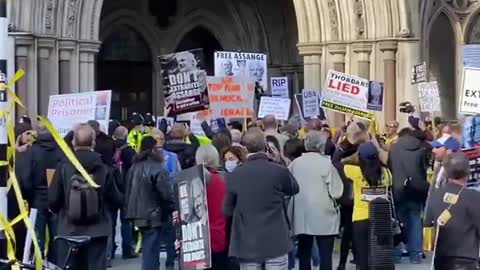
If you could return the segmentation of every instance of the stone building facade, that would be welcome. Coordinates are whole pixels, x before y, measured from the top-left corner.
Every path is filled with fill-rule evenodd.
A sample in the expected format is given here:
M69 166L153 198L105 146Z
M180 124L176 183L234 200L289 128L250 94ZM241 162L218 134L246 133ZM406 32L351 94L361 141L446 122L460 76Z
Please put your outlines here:
M405 119L398 111L398 102L407 101L418 102L416 87L410 84L411 66L426 61L430 80L438 80L442 99L442 113L447 117L455 117L462 68L461 55L463 44L480 42L479 1L475 0L201 0L179 0L160 6L153 0L18 0L9 2L10 34L14 43L15 69L24 68L28 74L16 87L19 96L26 101L32 113L46 113L48 95L109 88L115 89L115 76L116 68L122 67L122 71L132 75L131 81L139 81L129 88L136 92L135 99L156 113L162 113L162 87L159 80L158 55L201 45L209 46L211 50L223 49L236 51L267 52L270 76L284 75L289 77L293 93L305 88L321 89L329 68L366 78L385 82L385 108L379 119ZM341 121L342 115L330 114L332 120ZM122 117L132 108L128 107L120 112ZM139 84L141 89L134 89Z

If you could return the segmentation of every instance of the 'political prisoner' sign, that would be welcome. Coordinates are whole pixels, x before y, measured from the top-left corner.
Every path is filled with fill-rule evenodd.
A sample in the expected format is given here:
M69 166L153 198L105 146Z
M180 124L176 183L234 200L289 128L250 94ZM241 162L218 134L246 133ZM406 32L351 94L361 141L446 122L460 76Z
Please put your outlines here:
M165 99L166 104L172 104L171 114L174 115L207 109L209 105L208 93L207 92L206 73L203 69L203 49L196 49L194 50L186 51L160 56L159 59L161 65Z
M54 95L50 96L48 107L48 118L62 136L67 134L72 129L75 124L84 123L90 120L95 120L99 122L102 131L107 132L108 128L110 114L111 100L111 91L93 91L91 92L87 92L70 94Z
M418 85L420 109L421 112L440 112L441 110L440 98L438 88L437 82L435 81L433 82L427 82L419 83Z
M191 270L211 268L211 253L207 199L205 177L204 173L205 169L201 164L197 166L186 170L182 170L177 177L177 183L176 187L178 202L178 207L179 211L178 216L179 220L176 221L177 233L181 241L180 258L180 269Z
M251 78L261 87L265 90L268 88L267 75L267 58L266 54L259 53L237 52L217 51L214 56L215 76L246 76Z
M272 96L276 96L280 97L289 98L289 94L288 77L272 77L270 81L271 83L271 88Z
M369 81L365 79L330 70L327 76L325 86L322 95L322 101L321 105L323 108L343 113L350 113L356 116L370 120L373 118L373 114L367 111L368 95Z
M475 68L465 67L463 73L462 90L460 98L459 112L463 114L468 114L466 115L475 114L480 114L480 68Z
M228 119L233 118L241 118L252 117L254 113L253 110L253 105L255 90L255 83L247 77L232 76L232 77L227 76L223 77L207 77L208 90L212 115L213 119L220 118Z

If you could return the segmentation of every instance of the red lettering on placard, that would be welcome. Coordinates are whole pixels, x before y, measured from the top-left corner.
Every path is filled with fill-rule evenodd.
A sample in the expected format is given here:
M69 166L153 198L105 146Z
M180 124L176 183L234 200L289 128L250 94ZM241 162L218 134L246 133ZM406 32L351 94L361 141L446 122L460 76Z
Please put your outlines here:
M344 92L353 94L354 95L358 95L360 92L360 88L357 86L350 83L343 82L339 81L334 82L334 80L332 79L330 79L328 85L329 88L337 90Z
M355 95L358 95L360 92L360 88L357 86L352 86L351 93Z

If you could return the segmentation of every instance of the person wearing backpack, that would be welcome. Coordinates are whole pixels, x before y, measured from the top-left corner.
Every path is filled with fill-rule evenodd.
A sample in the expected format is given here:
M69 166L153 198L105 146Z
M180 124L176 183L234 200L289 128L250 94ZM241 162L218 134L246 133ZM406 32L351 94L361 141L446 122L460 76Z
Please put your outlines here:
M84 178L70 162L61 163L56 169L48 193L50 210L58 215L58 236L90 236L91 240L77 252L73 268L85 270L105 270L107 266L107 244L108 238L111 233L111 216L108 210L107 205L119 205L123 203L124 197L117 188L114 179L110 177L109 170L102 161L101 155L93 151L95 144L95 131L88 125L82 124L74 131L73 144L75 156L91 178L99 187L95 188ZM66 248L58 250L58 263L62 265L66 257Z
M131 167L136 154L136 152L127 142L128 130L125 126L120 126L115 129L113 136L115 147L115 152L113 158L113 174L117 185L122 193L125 193L125 181L126 175ZM120 207L115 207L111 209L112 217L112 237L109 241L109 252L111 251L112 259L114 256L116 248L115 242L116 228L116 223L119 210L120 212L122 247L122 259L129 259L139 257L133 250L133 226L125 217L125 204Z
M160 252L163 228L171 222L171 215L175 208L175 201L172 189L169 183L169 176L164 164L164 157L162 153L161 144L151 136L147 136L142 139L140 151L135 160L127 175L126 197L127 207L127 219L132 220L134 225L139 228L142 235L142 247L143 251L142 260L142 270L156 270L160 269Z

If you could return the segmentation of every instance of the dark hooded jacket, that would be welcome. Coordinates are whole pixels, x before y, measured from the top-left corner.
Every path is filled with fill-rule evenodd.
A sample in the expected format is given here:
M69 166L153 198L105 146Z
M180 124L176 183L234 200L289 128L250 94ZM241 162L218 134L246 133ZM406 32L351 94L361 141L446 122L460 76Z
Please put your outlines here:
M100 186L97 191L99 192L100 215L97 222L86 225L73 224L67 216L67 207L72 175L76 174L76 169L71 163L67 162L60 164L57 168L52 181L49 191L49 206L51 211L58 214L58 234L69 236L80 236L101 237L111 235L111 215L107 209L107 205L122 205L124 198L118 190L114 180L109 173L109 171L101 160L101 155L93 151L83 150L77 150L75 155L85 169L92 177L95 182Z
M192 167L196 165L195 158L196 151L200 145L199 141L194 135L189 136L191 144L178 140L169 140L164 146L164 150L175 153L177 155L182 169L187 169Z
M412 181L427 181L427 168L428 170L427 155L428 151L423 141L414 136L408 135L404 135L398 139L397 143L393 144L390 149L389 156L388 166L391 170L393 177L393 193L395 202L418 201L422 198L417 198L407 195L404 189L405 182L408 177L411 177Z
M42 155L42 159L47 170L48 169L55 169L61 161L66 159L66 158L62 151L50 133L39 133L35 142L33 145L34 148L38 148Z
M113 158L115 151L116 150L114 141L112 137L108 135L101 131L97 134L96 139L95 152L99 153L101 156L101 158L105 164L109 166L113 166Z

